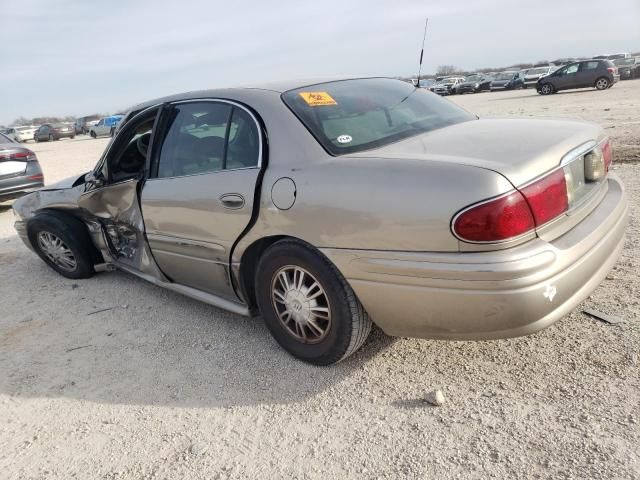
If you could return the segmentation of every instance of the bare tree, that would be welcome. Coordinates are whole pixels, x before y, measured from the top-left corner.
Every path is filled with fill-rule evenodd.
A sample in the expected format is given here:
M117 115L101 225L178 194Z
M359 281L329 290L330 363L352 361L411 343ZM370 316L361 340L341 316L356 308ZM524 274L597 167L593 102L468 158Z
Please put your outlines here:
M440 76L445 75L450 75L458 72L459 68L453 65L440 65L437 70L436 75Z

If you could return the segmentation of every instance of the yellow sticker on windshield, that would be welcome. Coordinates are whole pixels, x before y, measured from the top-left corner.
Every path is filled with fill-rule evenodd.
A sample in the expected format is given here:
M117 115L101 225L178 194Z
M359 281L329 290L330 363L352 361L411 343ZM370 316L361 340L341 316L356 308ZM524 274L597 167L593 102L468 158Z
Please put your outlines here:
M316 106L337 105L337 102L326 92L300 92L299 94L305 101L309 106Z

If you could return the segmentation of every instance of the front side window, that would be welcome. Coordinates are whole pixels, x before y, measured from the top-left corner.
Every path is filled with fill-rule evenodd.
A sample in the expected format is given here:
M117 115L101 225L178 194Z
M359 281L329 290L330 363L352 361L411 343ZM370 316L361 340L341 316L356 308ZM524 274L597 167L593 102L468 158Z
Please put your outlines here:
M142 174L146 164L146 160L155 119L156 111L150 111L141 118L126 126L126 130L119 135L116 142L109 152L109 156L107 162L109 169L110 179L112 183L136 177Z
M574 64L567 67L564 72L564 75L568 75L573 74L577 72L579 67L579 64Z
M476 119L476 117L439 96L401 81L388 79L372 78L329 82L286 91L282 96L284 102L294 113L327 151L335 156L380 147L397 141L451 125Z
M247 112L240 108L226 103L210 102L199 102L174 105L169 113L169 123L167 127L167 133L161 148L158 164L157 176L161 178L192 175L231 169L254 167L258 165L259 149L259 137L255 122Z

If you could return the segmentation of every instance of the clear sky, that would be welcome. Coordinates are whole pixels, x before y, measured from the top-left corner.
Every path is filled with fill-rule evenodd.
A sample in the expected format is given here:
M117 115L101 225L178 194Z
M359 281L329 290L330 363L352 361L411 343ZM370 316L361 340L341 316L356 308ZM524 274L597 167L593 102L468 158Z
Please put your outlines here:
M18 116L55 115L81 115L119 110L146 99L189 90L256 83L282 78L341 75L415 75L425 15L430 17L423 72L434 72L439 64L451 64L467 69L573 56L640 50L640 0L325 0L321 2L236 0L136 0L116 1L76 0L0 0L0 124L7 124Z

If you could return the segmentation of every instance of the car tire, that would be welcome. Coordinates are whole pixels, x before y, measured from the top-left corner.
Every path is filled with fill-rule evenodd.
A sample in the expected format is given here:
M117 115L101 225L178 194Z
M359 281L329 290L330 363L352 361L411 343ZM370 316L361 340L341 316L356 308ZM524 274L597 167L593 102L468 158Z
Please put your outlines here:
M94 139L98 138L97 137L96 133L94 131L90 131L90 136Z
M552 84L548 83L545 83L540 86L539 94L544 95L549 95L555 92L555 89Z
M601 77L596 80L594 85L597 90L605 90L611 86L611 82L605 77Z
M50 142L54 141L54 139L53 135L49 135L48 137L48 141Z
M289 353L299 359L312 364L324 366L339 362L355 352L363 345L371 330L372 322L347 282L335 266L317 250L305 243L293 240L283 240L272 245L264 252L258 264L255 280L257 303L267 328L278 343Z
M69 215L61 213L45 212L37 215L29 220L27 230L29 240L36 253L53 269L65 277L74 279L89 278L95 274L94 265L101 262L100 255L92 243L85 225L79 220Z
M76 138L75 137L75 135L73 135L69 138L72 139Z

